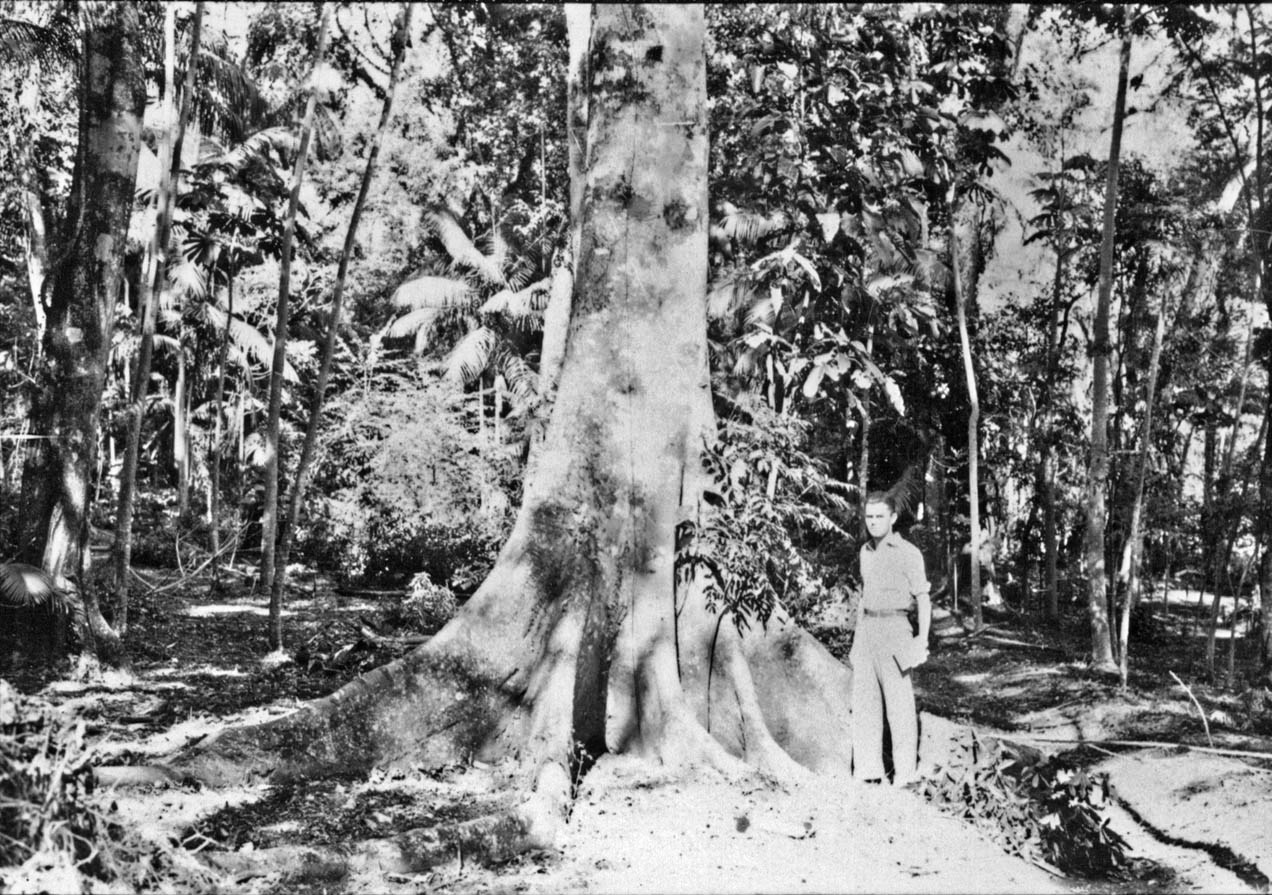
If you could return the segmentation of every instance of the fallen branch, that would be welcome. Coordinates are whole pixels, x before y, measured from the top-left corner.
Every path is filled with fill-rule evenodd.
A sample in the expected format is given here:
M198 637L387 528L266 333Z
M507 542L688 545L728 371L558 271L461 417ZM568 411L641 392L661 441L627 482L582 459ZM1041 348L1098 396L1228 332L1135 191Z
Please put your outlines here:
M1266 752L1232 749L1210 746L1206 747L1177 742L1130 740L1090 740L1067 737L1048 737L1012 732L994 735L1004 739L1017 739L1032 742L1089 746L1096 748L1104 746L1112 746L1138 748L1161 748L1193 751L1230 757L1251 758L1272 761L1272 751Z
M138 574L135 570L130 568L130 572L136 580L147 586L147 594L152 596L163 593L188 583L222 555L236 546L239 537L246 528L245 522L232 538L215 553L210 553L207 558L196 568L188 574L183 572L176 580L159 587L153 586ZM178 562L180 568L180 559L178 550Z
M1193 703L1202 721L1209 745L1213 747L1213 743L1207 719L1203 710L1192 691L1172 670L1170 673L1171 677L1182 687Z

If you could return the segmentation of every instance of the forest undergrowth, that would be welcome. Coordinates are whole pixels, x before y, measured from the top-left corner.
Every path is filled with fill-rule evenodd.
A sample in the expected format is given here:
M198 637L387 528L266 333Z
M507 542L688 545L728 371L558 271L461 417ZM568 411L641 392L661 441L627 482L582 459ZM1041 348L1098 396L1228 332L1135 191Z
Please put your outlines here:
M58 681L54 668L27 668L1 696L5 760L25 762L33 774L6 776L20 788L6 797L29 806L12 817L28 847L3 853L7 891L79 879L84 892L119 884L139 890L181 890L191 885L261 888L324 885L323 867L264 876L235 862L217 867L192 857L204 852L239 856L265 850L300 856L392 835L394 830L467 819L487 812L498 799L478 767L457 766L416 773L376 773L369 780L306 781L221 794L179 788L163 797L166 829L138 830L118 822L119 803L156 798L156 793L117 795L94 792L88 766L95 761L141 762L252 713L277 713L330 692L353 676L403 653L428 635L417 628L398 627L410 617L411 594L382 591L340 594L330 580L317 576L303 585L310 593L289 603L290 662L262 663L267 645L261 601L243 584L196 582L174 592L138 595L130 669L91 682ZM943 638L917 679L921 711L957 723L966 736L928 748L922 798L976 828L1004 851L1111 892L1138 881L1164 892L1180 884L1167 867L1135 856L1103 817L1116 786L1093 767L1134 740L1272 752L1272 713L1232 689L1200 683L1201 643L1190 653L1187 613L1162 617L1153 642L1140 643L1129 688L1085 668L1081 617L1057 628L1035 626L1018 613L989 611L984 632ZM507 866L468 871L467 884L555 872L551 855L529 855ZM852 633L827 624L815 630L842 657ZM1190 698L1171 680L1171 670L1192 682ZM436 883L459 871L450 866L428 878ZM158 852L145 844L155 837L164 845ZM1072 743L1063 742L1074 728L1083 731Z

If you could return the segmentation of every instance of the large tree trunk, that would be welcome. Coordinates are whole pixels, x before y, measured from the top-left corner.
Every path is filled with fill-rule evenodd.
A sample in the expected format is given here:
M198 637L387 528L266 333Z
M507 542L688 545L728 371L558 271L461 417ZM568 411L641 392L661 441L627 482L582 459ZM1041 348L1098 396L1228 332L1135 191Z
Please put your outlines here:
M185 84L179 111L173 121L175 84L175 11L171 3L165 8L164 31L164 125L159 134L160 178L156 197L157 218L142 275L139 293L139 311L142 321L141 337L127 414L127 438L120 480L113 557L114 564L115 626L121 637L126 636L129 604L129 574L131 558L133 507L145 401L149 384L158 297L167 281L168 250L175 199L175 182L180 170L182 142L190 110L197 55L199 51L204 4L200 1L196 6Z
M1123 9L1122 40L1106 190L1100 265L1100 279L1092 345L1093 368L1092 435L1086 501L1086 531L1085 556L1092 641L1092 666L1115 672L1107 599L1107 580L1105 556L1106 494L1109 471L1108 433L1109 372L1108 368L1110 348L1109 318L1113 273L1113 255L1121 142L1125 113L1131 42L1129 23L1131 6Z
M272 592L278 516L280 464L279 449L283 373L285 368L289 318L290 280L295 227L300 192L312 136L312 128L317 100L317 87L311 82L324 58L333 6L329 2L323 6L317 43L311 69L309 93L301 126L300 142L292 173L288 208L282 236L280 254L280 280L277 307L265 437L265 459L260 576L260 586L271 588L269 619L270 643L277 649L281 649L282 637L281 606L273 599Z
M114 4L93 10L84 40L79 140L62 260L51 271L49 311L44 346L47 362L31 413L43 440L29 453L23 479L27 526L22 539L29 556L40 556L46 572L63 588L78 577L73 593L84 602L75 610L82 645L96 644L104 658L114 660L119 638L100 615L95 592L85 577L88 535L89 490L98 438L98 424L135 185L145 94L138 11L130 4Z
M343 293L349 266L354 253L357 230L375 170L376 163L391 114L395 91L409 39L412 7L409 2L400 13L392 40L394 54L380 119L370 147L359 190L355 201L343 246L334 287L328 328L323 344L318 378L314 388L306 431L288 499L287 512L278 542L271 593L271 607L281 607L286 585L286 568L307 485L307 481L315 452L326 390L329 380L341 318ZM276 639L272 645L276 649L282 649L280 625L270 627ZM501 398L496 388L495 422L497 431Z
M279 778L384 766L436 765L462 755L499 763L507 781L527 797L497 819L471 821L447 834L490 851L549 845L562 821L582 753L621 752L655 761L669 770L704 766L739 772L748 764L776 774L800 774L800 767L847 772L849 672L781 612L741 635L732 617L714 615L698 592L676 592L674 570L676 528L699 513L702 441L713 436L705 325L708 130L702 6L613 6L594 11L587 196L569 345L544 447L532 462L520 515L488 579L451 623L420 649L277 722L225 732L169 763L167 773L223 782L257 771ZM416 867L429 861L423 833L399 835L392 863Z

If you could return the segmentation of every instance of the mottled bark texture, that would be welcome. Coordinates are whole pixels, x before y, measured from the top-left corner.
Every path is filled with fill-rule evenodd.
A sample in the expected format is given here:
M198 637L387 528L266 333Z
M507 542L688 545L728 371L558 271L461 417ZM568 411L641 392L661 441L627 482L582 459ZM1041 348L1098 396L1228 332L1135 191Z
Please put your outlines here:
M30 451L23 477L26 524L22 533L23 553L33 562L39 562L60 586L70 590L81 641L86 647L96 640L98 649L112 659L118 638L99 613L96 595L86 579L89 490L97 445L98 420L119 292L128 225L131 215L146 93L137 7L132 4L110 4L94 9L88 19L81 64L82 92L78 148L65 230L59 243L59 259L51 266L44 350L46 360L31 411L40 438Z
M256 772L280 778L390 766L432 765L467 757L498 763L513 791L524 795L511 809L450 834L491 854L550 843L565 815L580 753L622 752L670 769L706 766L740 772L752 767L776 774L848 770L849 673L812 638L780 614L740 636L732 618L713 615L698 593L677 593L672 577L676 521L698 512L702 444L714 435L705 338L707 171L708 150L703 11L699 6L597 6L591 40L588 168L578 276L566 356L545 443L531 464L519 518L488 579L452 622L419 650L272 724L228 731L175 759L162 772L224 783ZM417 832L396 839L406 866L428 863Z

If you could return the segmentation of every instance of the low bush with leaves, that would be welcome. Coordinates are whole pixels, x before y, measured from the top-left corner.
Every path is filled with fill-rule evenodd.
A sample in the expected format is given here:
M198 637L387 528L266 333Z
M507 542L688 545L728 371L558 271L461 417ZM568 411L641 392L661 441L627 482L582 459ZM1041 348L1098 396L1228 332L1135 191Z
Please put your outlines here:
M799 621L832 596L819 566L811 557L825 540L843 546L851 540L841 524L855 512L847 499L848 487L832 479L819 463L801 449L809 424L758 407L750 422L725 421L719 442L704 449L703 461L713 483L703 494L704 506L698 518L682 520L676 531L676 571L678 588L700 575L705 582L704 594L713 611L732 610L735 623L744 628L751 618L764 623L779 603ZM845 546L839 553L851 554Z
M422 631L431 633L438 630L454 617L457 610L457 603L454 592L447 586L434 583L426 572L421 572L413 577L399 611L402 621Z
M1127 867L1128 844L1110 828L1105 809L1113 797L1107 774L1092 775L1058 757L1047 758L1031 750L992 739L981 739L973 733L968 743L961 745L961 756L921 783L923 796L946 811L970 821L1011 854L1048 864L1062 872L1083 877L1107 877Z
M405 585L419 571L464 598L481 582L510 527L521 474L520 462L511 455L511 445L493 444L489 436L467 430L463 416L451 406L452 393L438 383L427 382L422 374L383 370L366 393L346 397L333 414L344 418L334 425L316 475L313 501L297 539L307 557L344 578Z
M185 855L156 843L145 842L124 828L113 815L114 807L102 808L95 795L91 763L95 755L85 740L85 725L62 716L47 702L20 694L0 678L0 892L64 892L208 890L216 881L215 876Z

